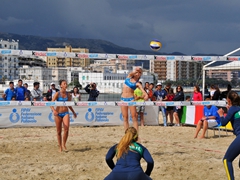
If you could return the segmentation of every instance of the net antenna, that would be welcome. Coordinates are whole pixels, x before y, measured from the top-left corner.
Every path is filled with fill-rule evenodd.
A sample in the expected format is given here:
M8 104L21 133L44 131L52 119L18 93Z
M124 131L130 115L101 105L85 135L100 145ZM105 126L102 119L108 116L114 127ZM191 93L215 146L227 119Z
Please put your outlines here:
M216 62L217 61L213 61L203 66L202 72L203 76L201 77L203 77L202 84L202 95L204 98L205 90L205 79L206 69L205 68L210 65ZM233 54L239 51L240 51L240 48L238 48L222 56L224 57L228 57L228 56Z

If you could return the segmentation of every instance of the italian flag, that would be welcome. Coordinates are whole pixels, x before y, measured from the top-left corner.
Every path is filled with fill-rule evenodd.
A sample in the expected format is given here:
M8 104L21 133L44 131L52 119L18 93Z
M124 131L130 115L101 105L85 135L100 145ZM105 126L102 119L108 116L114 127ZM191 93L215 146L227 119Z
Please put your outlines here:
M203 114L203 112L204 106L200 106L200 105L198 106L182 106L183 110L181 119L181 123L186 124L197 125L198 121L202 118Z

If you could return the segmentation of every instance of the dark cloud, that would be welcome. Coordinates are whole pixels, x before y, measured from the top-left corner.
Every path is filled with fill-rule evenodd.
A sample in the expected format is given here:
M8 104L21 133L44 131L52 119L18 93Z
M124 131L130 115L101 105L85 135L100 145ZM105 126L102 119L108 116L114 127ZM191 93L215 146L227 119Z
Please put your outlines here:
M0 31L13 33L46 36L56 36L80 38L102 39L110 41L118 45L138 49L149 49L149 42L153 39L159 39L163 45L161 51L169 53L177 51L188 54L201 53L211 53L224 54L239 47L240 38L239 34L240 26L240 19L239 12L240 0L234 0L228 1L224 0L212 1L207 0L195 1L188 0L184 1L174 0L149 1L143 0L119 0L102 0L98 1L94 0L50 0L23 0L19 1L11 0L1 2L0 11Z

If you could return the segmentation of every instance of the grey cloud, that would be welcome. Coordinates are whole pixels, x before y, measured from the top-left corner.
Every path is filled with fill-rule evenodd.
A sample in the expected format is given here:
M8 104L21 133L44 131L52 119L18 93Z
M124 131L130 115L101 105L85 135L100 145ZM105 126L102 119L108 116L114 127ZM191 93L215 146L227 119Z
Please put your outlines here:
M123 0L119 1L115 0L102 0L98 1L94 0L71 0L66 2L65 0L35 0L37 1L28 0L14 1L4 1L0 7L0 27L1 31L23 34L28 34L44 36L59 36L81 38L101 39L110 41L118 45L140 49L149 49L149 42L153 39L159 39L163 45L162 52L169 52L179 51L187 54L202 53L213 53L224 54L238 47L240 39L239 35L240 25L240 18L238 14L240 4L240 0L234 0L228 1L224 0L212 1L206 0L196 1L188 0L184 1L174 0L149 1L143 0Z

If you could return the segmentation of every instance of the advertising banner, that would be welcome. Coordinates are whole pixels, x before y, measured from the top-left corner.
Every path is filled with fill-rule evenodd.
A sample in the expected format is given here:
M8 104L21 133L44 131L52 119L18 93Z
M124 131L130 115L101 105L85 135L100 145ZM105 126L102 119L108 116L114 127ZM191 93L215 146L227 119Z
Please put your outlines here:
M54 116L50 108L51 107L43 106L42 107L38 106L16 105L17 106L11 105L13 106L0 106L0 128L13 127L19 127L50 126L55 126ZM89 107L85 106L74 106L73 108L77 114L77 118L75 119L71 111L69 109L70 115L70 125L95 126L120 125L123 125L123 119L120 107L114 106L93 106ZM158 106L146 106L144 115L146 125L159 125L158 120ZM129 111L129 123L132 124L131 116Z

